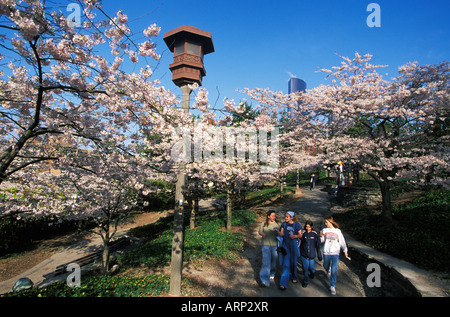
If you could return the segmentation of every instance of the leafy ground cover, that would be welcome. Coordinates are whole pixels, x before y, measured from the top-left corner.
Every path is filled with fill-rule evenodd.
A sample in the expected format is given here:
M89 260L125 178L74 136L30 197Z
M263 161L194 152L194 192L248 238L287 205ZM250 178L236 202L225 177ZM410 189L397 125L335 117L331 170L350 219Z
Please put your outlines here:
M380 220L378 209L360 208L340 214L333 215L343 229L355 238L376 249L409 262L421 268L450 274L450 250L448 246L450 242L450 191L425 192L422 196L402 204L396 205L393 210L393 222L387 226Z
M186 228L185 232L184 249L183 257L185 261L189 261L197 259L221 258L226 259L236 259L242 251L244 238L241 233L228 232L224 231L226 213L222 212L216 215L204 215L197 219L197 226L194 230ZM161 267L170 263L171 247L173 232L172 221L168 218L164 218L153 224L133 229L129 234L145 241L141 246L125 254L118 259L119 264L125 268L146 266L147 267ZM246 210L235 210L233 213L233 226L246 225L255 221L256 216L253 212Z
M139 277L113 276L107 276L100 275L96 276L84 277L80 287L68 287L66 282L55 283L43 288L34 288L20 292L12 292L1 296L16 297L129 297L152 296L158 296L168 291L170 279L169 275L151 275Z
M244 206L248 207L252 207L257 206L263 204L268 201L276 199L277 200L282 200L287 197L292 196L295 192L295 187L289 186L284 186L283 191L283 195L280 196L280 187L269 187L265 187L260 190L248 193Z

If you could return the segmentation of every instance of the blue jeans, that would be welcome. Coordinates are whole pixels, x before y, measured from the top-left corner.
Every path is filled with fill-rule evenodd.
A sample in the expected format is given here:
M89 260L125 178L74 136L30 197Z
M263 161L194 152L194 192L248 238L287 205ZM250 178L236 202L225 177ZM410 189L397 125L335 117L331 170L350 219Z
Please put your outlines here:
M327 273L328 273L330 266L331 263L331 269L330 286L336 287L335 286L337 274L337 270L338 266L339 255L328 255L324 254L324 268Z
M315 273L315 263L314 259L309 259L302 256L301 255L301 260L303 268L304 276L304 283L307 284L309 283L309 274L310 270L314 275Z
M276 272L278 254L276 250L278 246L267 246L263 245L262 248L262 263L260 273L260 278L262 283L268 285L270 285L270 277L274 277Z
M299 250L298 246L293 244L293 241L290 247L284 246L287 252L283 259L283 269L280 281L280 286L287 287L289 279L294 280L298 280L297 263L298 258L299 254Z

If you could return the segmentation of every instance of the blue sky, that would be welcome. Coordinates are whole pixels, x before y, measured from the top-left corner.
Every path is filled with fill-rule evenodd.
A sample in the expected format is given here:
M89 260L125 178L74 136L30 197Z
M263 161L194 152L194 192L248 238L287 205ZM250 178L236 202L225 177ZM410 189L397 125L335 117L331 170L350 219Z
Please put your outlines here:
M215 52L205 56L204 62L207 73L202 85L209 91L210 104L221 109L223 97L230 97L238 101L247 97L235 89L252 88L268 88L286 93L290 73L306 81L308 89L329 82L324 79L324 74L315 72L318 68L328 68L340 64L340 59L335 53L346 56L354 56L354 52L373 54L373 63L390 65L382 73L388 73L388 78L395 76L398 67L410 61L417 61L421 64L431 64L450 60L450 0L315 0L276 0L135 0L131 1L115 0L103 0L103 9L112 15L120 8L127 14L133 31L140 31L154 22L162 28L161 33L157 40L158 52L164 54L153 76L162 80L162 85L177 94L182 93L172 82L168 66L173 60L163 40L163 34L181 25L191 25L212 33ZM381 27L368 27L365 19L372 13L366 11L368 4L373 2L380 5Z

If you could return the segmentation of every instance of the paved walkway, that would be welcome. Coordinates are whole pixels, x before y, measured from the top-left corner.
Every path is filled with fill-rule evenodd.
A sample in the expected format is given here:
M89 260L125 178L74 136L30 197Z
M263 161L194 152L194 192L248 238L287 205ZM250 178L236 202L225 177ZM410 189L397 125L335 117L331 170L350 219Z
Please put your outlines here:
M303 227L306 220L311 220L314 225L314 230L318 232L322 229L325 216L330 216L329 200L329 196L327 192L320 190L322 187L317 187L313 190L303 189L303 197L299 198L294 204L276 208L270 207L265 207L264 209L277 209L277 219L283 222L286 211L294 211L300 223ZM332 296L329 291L329 281L323 266L323 261L318 262L316 258L316 274L314 279L310 280L308 287L304 288L300 285L303 278L303 272L300 264L298 265L299 277L299 282L296 284L289 283L287 290L283 291L279 290L279 278L277 275L269 288L262 288L261 293L261 297L327 297ZM337 297L361 297L365 296L363 285L359 282L359 278L347 267L346 262L349 260L339 261L338 273L336 285Z
M373 249L357 241L344 232L349 251L349 257L354 259L350 261L341 256L338 269L336 289L338 297L385 296L400 296L397 292L390 289L382 289L395 287L403 290L402 296L445 297L450 295L450 283L436 277L431 273L420 269L409 263ZM277 219L284 221L285 212L291 210L295 212L303 227L306 220L311 220L314 224L314 230L319 231L324 227L324 218L331 215L329 195L323 187L319 186L311 191L306 188L302 189L304 196L294 203L290 205L277 208ZM329 283L323 267L323 261L318 263L316 258L316 278L312 280L307 288L302 288L301 283L289 285L288 290L281 292L277 287L278 281L272 282L270 288L263 288L261 296L271 297L280 296L312 296L316 297L325 296L331 296L328 291ZM370 289L367 284L365 275L374 272L371 270L361 275L361 265L366 269L368 263L377 263L381 268L381 289ZM304 275L299 264L299 277L301 282ZM271 209L271 207L264 207L264 209Z
M62 251L55 254L48 259L40 263L29 270L17 276L5 281L0 282L0 295L12 291L12 287L19 278L26 277L32 280L35 286L43 286L50 282L66 280L66 275L60 275L46 280L43 275L53 272L57 266L64 264L96 251L100 250L101 240L97 235L92 235L92 237L86 239L69 247Z

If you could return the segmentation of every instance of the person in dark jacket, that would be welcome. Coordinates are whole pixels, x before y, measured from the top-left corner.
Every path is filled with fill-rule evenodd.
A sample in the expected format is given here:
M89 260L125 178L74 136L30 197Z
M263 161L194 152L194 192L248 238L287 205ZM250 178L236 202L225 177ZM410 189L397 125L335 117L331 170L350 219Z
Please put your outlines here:
M317 254L317 257L320 262L322 259L320 238L317 233L313 231L313 225L312 221L308 220L305 223L304 230L302 234L300 246L300 256L303 268L304 276L304 280L302 284L303 287L307 287L309 283L309 278L313 279L315 274L315 264L314 260Z

